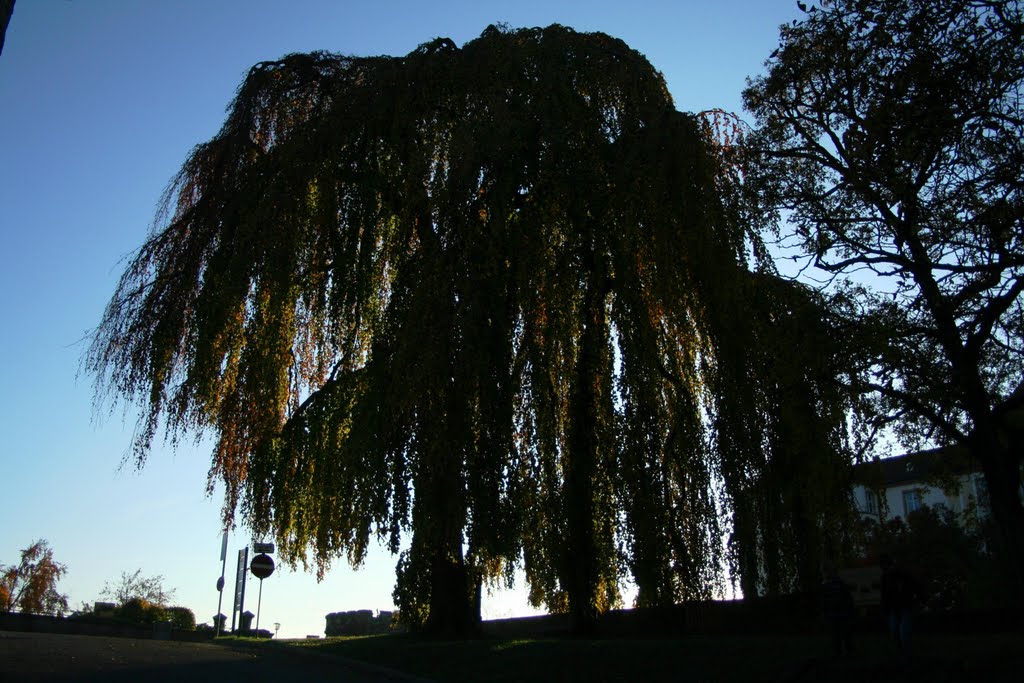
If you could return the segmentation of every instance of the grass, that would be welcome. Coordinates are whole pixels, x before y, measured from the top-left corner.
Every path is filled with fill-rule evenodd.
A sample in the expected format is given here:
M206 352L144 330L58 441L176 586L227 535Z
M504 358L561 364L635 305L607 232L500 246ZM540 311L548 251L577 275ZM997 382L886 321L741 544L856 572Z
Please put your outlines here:
M486 638L463 641L440 641L393 635L285 641L275 646L340 656L447 683L478 681L510 682L641 681L661 682L810 680L860 681L917 680L926 681L991 680L1018 680L1018 659L1024 639L1020 633L985 636L921 636L916 640L913 657L901 657L882 636L865 636L855 641L856 654L842 658L831 657L825 637L802 636L688 637L591 639L508 639Z

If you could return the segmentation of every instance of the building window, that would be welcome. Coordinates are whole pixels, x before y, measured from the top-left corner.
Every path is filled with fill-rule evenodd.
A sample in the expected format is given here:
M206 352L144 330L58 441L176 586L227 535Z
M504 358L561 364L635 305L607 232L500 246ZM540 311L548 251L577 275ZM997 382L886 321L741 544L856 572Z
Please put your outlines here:
M903 499L904 515L905 517L922 507L921 494L919 490L915 489L910 489L902 492Z
M984 478L980 476L976 476L973 480L975 496L978 507L984 509L990 509L990 501L987 483Z
M863 512L871 514L878 514L878 508L877 497L875 493L867 489L864 489L863 494Z

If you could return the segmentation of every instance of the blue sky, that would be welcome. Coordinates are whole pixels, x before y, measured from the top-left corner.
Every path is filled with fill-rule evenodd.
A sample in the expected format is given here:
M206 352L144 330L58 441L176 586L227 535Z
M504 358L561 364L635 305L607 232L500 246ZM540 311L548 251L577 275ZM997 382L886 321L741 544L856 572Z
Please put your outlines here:
M131 408L94 412L91 377L78 375L85 338L100 319L123 265L121 260L145 240L160 195L193 146L217 133L237 85L253 64L294 52L325 50L354 55L403 55L439 35L463 45L491 23L504 22L515 27L560 23L582 31L601 31L623 39L663 72L679 110L696 111L717 107L738 111L745 77L757 74L777 42L778 26L800 15L794 0L681 0L677 2L523 1L516 3L460 0L456 2L299 0L17 0L0 63L0 489L3 493L0 564L17 562L19 549L45 537L69 572L60 585L74 606L99 599L104 582L134 569L166 576L166 585L177 589L176 602L193 609L199 622L210 620L217 607L216 580L220 573L220 492L204 495L210 452L203 443L156 448L143 470L120 466L131 441L134 419ZM264 585L261 627L281 623L281 637L323 633L325 613L344 609L391 609L395 559L378 550L358 572L339 561L321 584L309 573L279 569ZM483 606L485 618L527 613L521 591L487 596ZM224 613L232 587L234 552L252 540L240 527L231 533ZM251 582L246 607L255 612L256 581Z

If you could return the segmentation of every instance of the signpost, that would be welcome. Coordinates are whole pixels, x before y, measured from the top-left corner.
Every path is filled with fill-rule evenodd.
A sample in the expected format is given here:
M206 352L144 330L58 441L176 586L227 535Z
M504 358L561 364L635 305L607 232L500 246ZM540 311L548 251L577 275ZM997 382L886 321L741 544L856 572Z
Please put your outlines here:
M272 558L265 554L260 554L253 557L250 567L252 574L262 581L273 573L275 566Z
M234 603L232 617L232 631L235 631L236 621L236 614L240 614L244 608L244 598L248 564L248 553L249 549L248 546L238 551L238 562L237 566Z
M225 575L227 551L228 532L226 528L223 534L221 551L220 555L220 559L222 563L222 571L217 583L218 599L217 616L216 635L220 637L221 633L223 620L218 617L221 613L223 593L223 589L225 582Z
M262 581L273 573L275 565L271 557L262 552L253 558L250 567L252 572L260 581L256 625L256 632L258 637L262 592ZM271 553L273 549L273 544L254 544L256 549L265 548L269 546Z

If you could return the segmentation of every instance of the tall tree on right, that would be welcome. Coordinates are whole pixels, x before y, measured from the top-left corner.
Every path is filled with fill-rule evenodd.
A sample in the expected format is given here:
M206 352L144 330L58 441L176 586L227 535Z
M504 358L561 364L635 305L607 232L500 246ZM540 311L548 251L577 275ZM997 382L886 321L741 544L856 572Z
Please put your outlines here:
M870 401L870 426L889 425L909 444L922 440L967 446L985 473L1000 539L996 550L1014 575L1018 602L1024 595L1024 515L1020 495L1024 432L1024 184L1024 44L1021 3L1012 0L830 0L805 10L805 17L781 28L781 44L766 63L767 73L751 81L743 99L759 124L749 140L745 180L753 194L784 218L777 237L805 260L803 274L823 274L822 288L835 295L836 313L850 332L851 356L858 364L854 384Z

